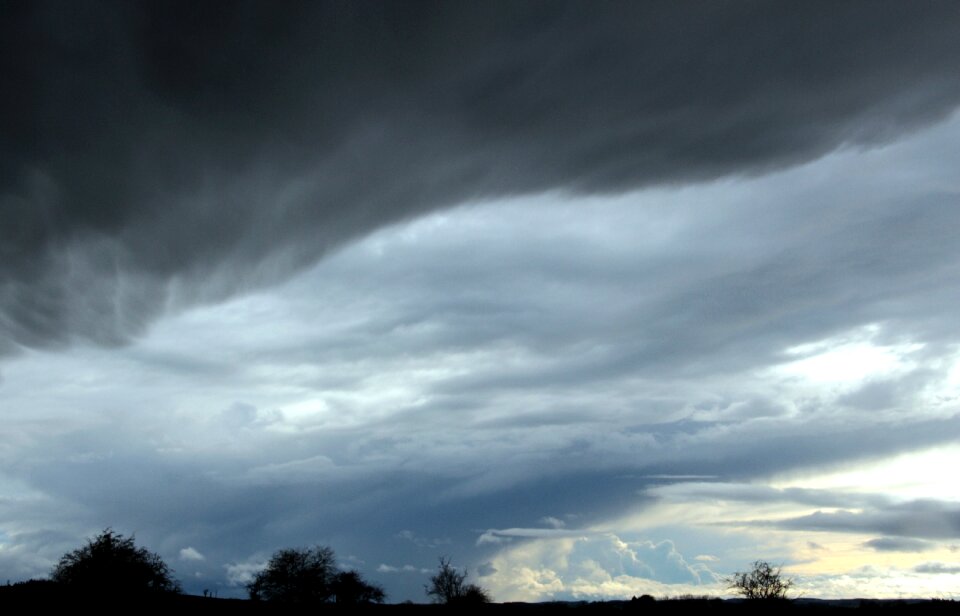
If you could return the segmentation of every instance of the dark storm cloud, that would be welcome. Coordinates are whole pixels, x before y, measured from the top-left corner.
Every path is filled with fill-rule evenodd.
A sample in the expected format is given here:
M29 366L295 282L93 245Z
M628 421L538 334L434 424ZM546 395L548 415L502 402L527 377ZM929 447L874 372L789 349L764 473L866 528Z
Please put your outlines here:
M0 353L84 339L106 344L121 343L168 309L214 299L288 275L352 238L388 223L467 200L551 189L591 192L621 191L654 182L697 180L733 173L754 173L811 159L840 145L876 143L949 113L960 99L958 11L949 3L808 3L792 8L767 3L449 4L287 3L281 9L264 3L4 3L0 39L0 130Z

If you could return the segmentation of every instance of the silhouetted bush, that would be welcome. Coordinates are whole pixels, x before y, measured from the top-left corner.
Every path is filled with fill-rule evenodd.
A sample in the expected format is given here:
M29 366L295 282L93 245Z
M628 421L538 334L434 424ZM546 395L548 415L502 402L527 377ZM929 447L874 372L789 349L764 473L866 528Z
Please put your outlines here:
M108 595L122 595L146 593L180 593L181 589L179 582L173 578L172 571L163 561L160 556L136 545L133 537L126 537L108 528L81 548L66 554L62 557L51 573L52 580L75 591Z

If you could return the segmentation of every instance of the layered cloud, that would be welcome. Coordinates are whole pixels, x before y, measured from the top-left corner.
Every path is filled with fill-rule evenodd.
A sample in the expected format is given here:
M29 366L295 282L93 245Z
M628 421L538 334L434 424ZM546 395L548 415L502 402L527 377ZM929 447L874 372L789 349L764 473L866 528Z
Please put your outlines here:
M870 540L864 543L865 546L877 551L884 552L922 552L932 549L933 545L926 541L908 538L884 537Z
M901 503L882 508L859 512L842 510L834 512L818 511L809 515L781 521L777 524L785 528L834 531L843 532L864 532L881 533L892 536L955 540L960 539L960 503L930 500Z
M937 562L929 562L917 566L914 570L918 573L933 574L960 575L960 565L954 564L949 564Z

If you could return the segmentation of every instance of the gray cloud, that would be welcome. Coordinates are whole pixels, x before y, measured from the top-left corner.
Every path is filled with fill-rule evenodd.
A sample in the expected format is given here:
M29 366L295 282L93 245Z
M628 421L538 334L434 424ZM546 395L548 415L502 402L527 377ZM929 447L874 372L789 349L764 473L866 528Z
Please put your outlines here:
M913 570L918 573L937 574L944 574L953 575L960 574L960 565L935 562L930 562L917 565Z
M808 4L799 10L764 4L608 4L605 9L574 3L391 6L326 3L291 3L281 9L248 2L206 5L100 2L81 5L14 3L7 8L0 35L0 89L17 94L3 99L0 213L8 223L0 231L0 353L85 340L114 346L140 333L162 313L282 279L351 239L383 225L464 201L548 190L609 193L651 184L758 173L815 158L839 146L876 144L950 113L959 98L957 13L948 3ZM719 288L702 290L714 305L734 309L742 281L734 274ZM750 273L750 277L803 275L786 262Z
M881 506L890 503L889 497L875 494L851 494L828 490L793 488L780 489L762 485L718 483L681 483L648 488L645 492L656 497L667 498L673 501L726 500L750 503L793 503L823 507L854 507Z
M879 552L922 552L934 549L935 545L926 541L901 537L883 537L866 541L863 545Z
M429 572L429 570L422 568L418 568L412 565L408 564L400 566L396 566L384 564L380 564L376 569L377 572L382 573L418 573L423 574Z
M836 464L951 443L960 428L960 418L926 419L899 417L890 424L866 426L849 417L843 420L820 416L820 420L772 422L764 421L733 425L711 424L691 427L690 432L671 435L665 439L656 461L651 460L649 469L679 472L722 469L724 478L730 479L768 476L794 468L817 466L829 467ZM813 505L818 497L834 503L821 506L836 506L835 497L826 492L798 489L744 488L733 491L731 497L740 499L809 501ZM873 439L869 444L858 442L858 436ZM724 496L726 486L716 488L719 496ZM655 426L646 426L647 430L655 430Z
M880 533L894 537L925 539L954 539L960 537L960 505L954 502L931 500L916 500L860 512L843 511L831 512L818 511L812 514L774 523L779 527L793 529L848 532ZM874 540L881 542L881 546L888 545L882 540Z

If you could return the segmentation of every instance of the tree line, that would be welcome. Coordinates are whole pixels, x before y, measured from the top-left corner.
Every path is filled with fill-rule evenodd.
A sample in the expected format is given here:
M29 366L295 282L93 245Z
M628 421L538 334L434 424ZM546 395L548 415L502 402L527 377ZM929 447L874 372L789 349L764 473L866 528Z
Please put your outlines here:
M69 590L98 596L173 595L182 593L182 586L159 555L136 545L133 537L127 537L108 528L79 548L63 555L53 569L50 576L52 582ZM358 571L339 569L334 552L329 546L279 549L245 587L251 600L302 606L330 603L353 605L384 603L387 594L379 584L367 581ZM424 588L427 596L435 603L467 605L492 602L488 591L467 581L467 572L454 567L449 558L441 556L438 569ZM784 600L794 581L783 575L780 568L758 559L749 571L736 573L725 579L729 589L747 599Z
M66 588L84 593L104 596L182 593L182 586L159 555L136 545L133 537L127 537L108 528L79 548L64 555L54 567L50 577L53 582ZM250 600L302 606L329 603L352 605L383 603L387 598L382 586L365 580L358 571L339 569L333 549L324 545L307 548L287 548L276 551L265 565L246 586ZM485 603L491 601L488 592L476 585L466 583L467 572L454 568L449 559L441 556L439 569L425 588L427 596L437 603Z

